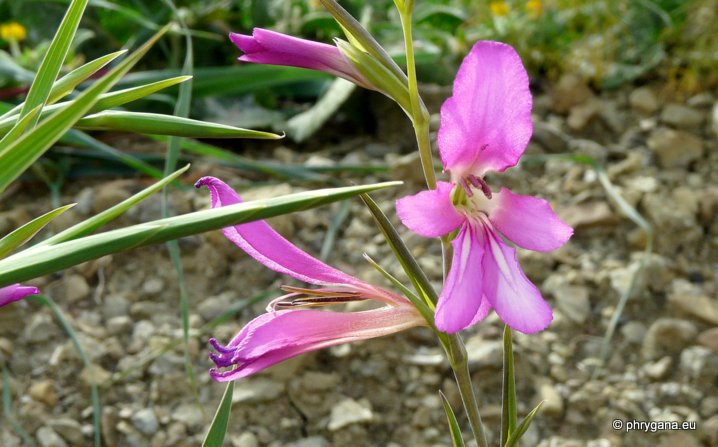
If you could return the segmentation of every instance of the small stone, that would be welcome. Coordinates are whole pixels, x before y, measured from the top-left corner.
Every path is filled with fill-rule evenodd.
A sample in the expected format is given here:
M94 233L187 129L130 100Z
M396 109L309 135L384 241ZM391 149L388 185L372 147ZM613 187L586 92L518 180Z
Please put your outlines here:
M181 422L192 429L200 429L204 424L204 417L200 408L195 404L186 403L178 406L172 413L171 417L173 421Z
M312 371L304 373L301 378L301 383L302 389L311 392L329 391L335 389L341 380L337 374Z
M67 418L57 418L49 421L48 425L64 439L72 445L77 446L85 444L86 441L83 433L81 424L73 419Z
M251 432L242 432L237 438L233 439L232 443L233 447L259 447L259 442L255 434Z
M80 301L88 297L90 293L90 287L83 276L76 274L65 275L63 279L64 293L64 297L68 302L73 303Z
M102 309L102 314L105 320L109 320L115 317L127 315L130 305L128 298L123 294L110 294L103 298Z
M197 311L205 321L209 321L215 318L227 310L231 303L237 301L237 294L233 291L227 291L217 295L208 297L200 302L197 307Z
M543 382L538 385L537 401L536 403L543 401L544 402L541 409L541 413L554 418L560 418L563 413L564 407L563 400L556 388L548 381L540 381Z
M400 180L417 184L422 184L424 181L423 171L419 151L412 151L411 153L394 158L389 164L391 169L392 177Z
M666 356L655 362L645 364L642 369L647 376L654 380L660 380L666 378L669 373L670 373L673 362L671 356Z
M125 181L111 181L100 185L94 199L92 206L92 210L95 215L105 210L130 197L131 193L123 187L128 183Z
M47 426L40 427L36 433L37 440L42 447L67 447L67 443L51 428Z
M569 128L575 131L581 131L595 118L600 115L603 108L602 102L598 99L592 98L581 104L575 106L570 109L570 112L566 122Z
M600 226L607 226L614 225L618 222L618 218L613 212L608 204L604 201L596 201L573 205L558 210L559 215L565 223L577 230Z
M661 114L661 121L671 126L681 129L692 129L699 128L703 122L704 117L702 113L690 107L675 103L671 103L666 106Z
M110 380L112 374L98 365L91 365L90 369L85 368L81 371L80 376L81 381L88 387L94 382L96 384L102 384Z
M43 313L37 313L32 316L29 324L25 328L23 335L28 342L35 343L44 342L53 338L59 334L59 329L50 316Z
M138 430L146 435L151 435L158 431L159 425L155 412L149 408L144 408L134 413L131 417L131 422Z
M639 87L631 92L629 98L629 102L632 108L638 112L647 115L652 115L659 109L659 101L652 89L648 87Z
M662 439L658 447L674 447L678 446L683 447L702 447L698 440L689 434L682 432L677 432L675 433L671 433L664 437Z
M312 436L293 442L285 444L285 447L329 447L330 443L324 438L320 436Z
M538 120L534 120L534 126L532 140L536 142L545 150L550 153L562 153L568 150L570 141L569 137L553 124Z
M486 340L480 336L472 336L466 342L466 347L470 369L485 368L500 368L503 361L503 342L496 340Z
M107 321L107 329L110 335L117 335L121 334L128 333L132 327L132 319L127 316L118 316L114 317Z
M717 137L718 135L718 102L716 103L715 103L712 109L711 116L711 125L713 132Z
M594 95L592 92L581 78L572 74L564 74L559 80L551 94L552 100L552 109L558 113L567 113L571 108L584 102Z
M328 425L329 431L336 431L346 426L359 423L369 422L373 421L373 414L369 402L363 399L359 402L349 398L347 398L332 407Z
M701 158L704 151L703 141L699 138L691 133L665 128L658 128L652 132L647 141L648 146L657 156L660 166L664 168L686 168L691 163Z
M689 293L685 293L677 291L670 294L668 299L669 306L675 311L684 315L689 315L698 319L714 325L718 325L718 300L709 297L704 295L696 295Z
M698 342L705 347L709 349L715 353L718 353L718 327L713 327L715 328L708 329L699 334L698 338Z
M45 380L32 384L28 392L32 398L37 401L45 404L49 407L54 407L58 401L58 397L55 388L55 384L50 380Z
M591 311L588 291L587 287L579 286L563 285L556 288L553 292L559 310L572 321L577 324L583 324L589 318Z
M718 376L718 355L703 346L692 346L682 350L680 358L680 366L681 370L690 380L701 388L712 386Z
M232 397L232 403L262 402L271 401L277 398L284 393L285 389L284 384L270 379L260 378L255 378L236 382Z
M144 282L142 286L142 290L145 295L153 296L158 294L164 290L165 286L164 281L160 278L155 277L151 277Z
M662 318L655 321L649 328L643 343L641 353L645 360L652 360L667 355L676 354L693 341L697 335L698 330L691 322L673 318Z

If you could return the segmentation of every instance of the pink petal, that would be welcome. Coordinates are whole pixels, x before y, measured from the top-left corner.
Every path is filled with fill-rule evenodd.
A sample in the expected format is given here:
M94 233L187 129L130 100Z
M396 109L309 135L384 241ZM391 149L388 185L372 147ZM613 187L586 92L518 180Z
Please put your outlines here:
M0 307L1 307L24 298L29 295L38 294L39 292L38 288L29 286L23 286L19 284L15 284L1 288L0 289Z
M313 257L297 247L283 237L262 220L229 227L222 230L225 236L258 261L273 270L312 284L349 284L363 286L365 283L332 267ZM206 186L210 189L213 208L240 203L243 201L231 187L220 180L213 177L203 177L195 183L196 187Z
M210 356L218 368L236 366L233 370L223 372L213 369L209 372L215 380L222 382L233 380L248 376L275 364L303 353L334 345L386 335L423 324L423 320L415 309L409 305L394 307L387 306L369 311L348 313L307 310L280 311L264 314L251 321L227 346L221 346L214 340L210 341L217 351Z
M546 252L554 250L566 243L573 233L573 229L559 219L552 209L549 202L541 198L516 194L503 187L500 192L494 193L492 201L492 208L489 214L489 218L493 225L505 236L517 245L530 250Z
M453 258L451 268L438 301L435 316L435 325L440 331L452 333L459 331L484 318L490 309L490 303L483 296L483 281L481 268L485 242L481 230L471 224L467 224L462 227L457 236L452 242L453 250Z
M483 176L486 171L492 170L500 172L517 164L529 141L533 129L531 117L532 98L529 89L528 77L519 57L513 48L503 43L488 41L478 41L462 63L454 82L453 95L445 101L441 109L441 123L438 135L438 146L445 169L450 170L454 181L469 174Z
M551 309L537 288L524 274L518 262L515 249L507 245L487 226L483 232L487 240L485 254L482 262L484 275L484 293L501 319L513 329L528 334L543 330L548 327L553 318Z
M454 185L447 182L438 182L436 190L427 190L411 196L404 197L396 201L397 213L402 223L414 232L425 237L438 237L448 233L459 227L465 219L453 206L450 195Z
M252 36L229 33L230 40L241 50L245 53L238 60L249 62L286 66L291 66L322 71L336 76L345 78L360 85L365 85L366 82L363 77L341 51L335 46L303 39L260 28L254 28Z

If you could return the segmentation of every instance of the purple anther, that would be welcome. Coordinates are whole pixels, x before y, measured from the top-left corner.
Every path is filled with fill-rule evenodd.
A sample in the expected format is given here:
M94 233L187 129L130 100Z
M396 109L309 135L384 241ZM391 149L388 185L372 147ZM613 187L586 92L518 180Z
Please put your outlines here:
M489 186L485 180L481 177L473 175L469 175L466 179L475 187L481 190L488 199L492 199L492 192Z
M466 193L469 197L473 197L473 193L471 189L471 186L467 183L466 179L462 178L460 180L459 178L459 183L462 187Z

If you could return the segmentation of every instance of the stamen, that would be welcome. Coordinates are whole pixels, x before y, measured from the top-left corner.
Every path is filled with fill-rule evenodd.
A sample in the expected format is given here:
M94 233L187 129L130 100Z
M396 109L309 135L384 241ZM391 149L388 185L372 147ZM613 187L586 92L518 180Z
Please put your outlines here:
M359 292L351 291L343 291L320 289L310 289L284 285L279 287L285 291L290 293L272 302L273 308L284 309L290 308L293 309L304 307L319 307L352 302L357 301L363 301L369 299L362 296Z
M462 187L466 193L468 197L473 197L473 193L471 189L471 187L467 182L465 178L461 178L460 180L459 178L459 183Z
M473 186L481 190L488 199L492 199L492 192L487 182L481 177L473 175L468 175L467 179Z

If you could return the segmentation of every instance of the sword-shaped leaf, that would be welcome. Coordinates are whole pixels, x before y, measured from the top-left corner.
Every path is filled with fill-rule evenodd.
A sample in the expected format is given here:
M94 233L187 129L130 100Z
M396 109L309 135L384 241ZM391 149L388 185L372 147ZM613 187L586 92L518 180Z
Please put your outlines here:
M75 205L76 204L69 204L51 211L31 221L11 232L0 240L0 259L4 258L10 253L27 242L44 227L55 218Z

